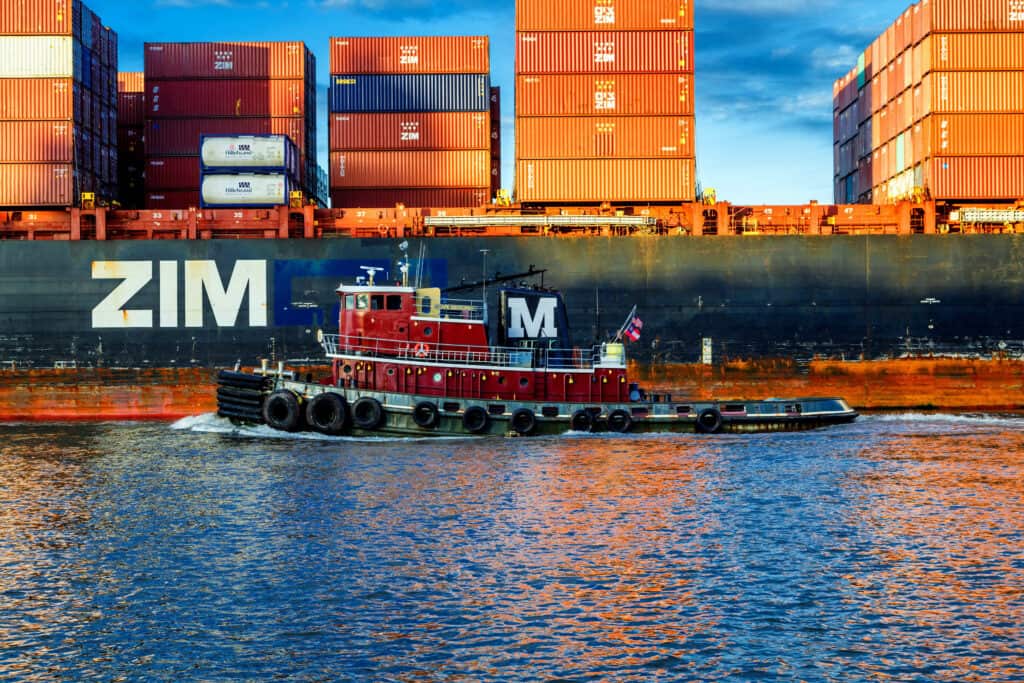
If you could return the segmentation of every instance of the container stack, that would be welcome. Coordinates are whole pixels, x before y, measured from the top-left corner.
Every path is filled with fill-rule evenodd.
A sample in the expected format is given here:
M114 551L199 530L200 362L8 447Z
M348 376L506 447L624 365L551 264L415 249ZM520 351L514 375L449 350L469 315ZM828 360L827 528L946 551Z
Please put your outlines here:
M299 153L299 187L311 197L315 194L316 165L316 103L315 58L302 42L249 42L245 43L149 43L145 44L146 128L146 206L152 209L183 208L202 205L200 189L201 176L200 147L202 136L287 135L294 143Z
M145 150L144 146L145 112L144 72L121 72L117 77L118 95L117 126L118 192L119 202L126 208L138 209L144 207L145 197L144 173L145 169Z
M116 193L117 34L102 25L100 18L78 0L24 0L5 4L0 12L0 206L25 208L78 206L83 192L95 193L97 199L111 199Z
M856 67L834 85L835 198L838 203L887 203L916 198L1001 203L1024 197L1024 33L1024 13L1018 0L923 0L905 11L859 58Z
M693 200L695 191L695 163L693 101L693 0L650 0L646 2L614 2L610 0L566 0L558 4L545 0L516 0L516 191L518 200L527 203L673 203Z
M332 38L331 43L331 72L329 144L332 207L388 207L400 204L410 207L473 207L487 203L492 198L492 168L495 151L492 147L492 109L489 70L489 41L487 37L419 37L411 38Z

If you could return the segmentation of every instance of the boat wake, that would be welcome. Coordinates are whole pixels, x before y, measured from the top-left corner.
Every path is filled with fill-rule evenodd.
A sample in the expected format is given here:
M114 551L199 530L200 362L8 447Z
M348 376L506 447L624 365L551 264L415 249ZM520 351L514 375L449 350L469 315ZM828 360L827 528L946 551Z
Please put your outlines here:
M940 413L906 412L862 416L860 420L882 422L921 423L972 426L983 425L994 425L1024 429L1024 414L996 413L964 413L960 414Z
M246 438L308 441L380 443L387 442L443 441L456 441L476 438L468 436L433 437L391 436L330 436L311 431L287 432L273 429L266 425L239 425L214 413L207 413L201 415L186 417L171 425L171 429L179 431L189 431L197 433L219 434Z

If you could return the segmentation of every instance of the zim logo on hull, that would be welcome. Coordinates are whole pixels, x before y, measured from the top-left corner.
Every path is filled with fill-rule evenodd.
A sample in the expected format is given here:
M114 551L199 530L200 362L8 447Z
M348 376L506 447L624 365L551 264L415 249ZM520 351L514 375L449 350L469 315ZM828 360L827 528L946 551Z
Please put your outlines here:
M184 264L184 305L180 306L179 261L96 261L92 263L92 280L122 280L92 311L92 328L97 329L146 329L155 327L155 315L159 315L159 328L180 328L182 321L179 313L184 310L184 327L189 328L203 328L205 303L209 303L217 327L235 327L247 292L249 327L267 327L268 290L267 283L267 262L263 260L236 260L226 288L215 262L211 260L186 260ZM159 310L128 308L131 302L154 278L154 264L159 270Z

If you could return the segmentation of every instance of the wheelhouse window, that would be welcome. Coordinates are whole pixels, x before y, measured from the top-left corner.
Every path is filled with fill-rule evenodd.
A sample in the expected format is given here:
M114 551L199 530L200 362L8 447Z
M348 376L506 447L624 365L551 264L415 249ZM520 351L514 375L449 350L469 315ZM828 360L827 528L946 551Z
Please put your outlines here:
M385 295L373 295L371 298L371 310L384 310L385 306Z
M358 294L355 298L355 310L365 310L369 309L370 305L370 300L368 294Z
M387 298L387 311L398 311L402 310L402 295L389 295Z
M350 294L344 297L343 304L343 310L355 310L355 296Z

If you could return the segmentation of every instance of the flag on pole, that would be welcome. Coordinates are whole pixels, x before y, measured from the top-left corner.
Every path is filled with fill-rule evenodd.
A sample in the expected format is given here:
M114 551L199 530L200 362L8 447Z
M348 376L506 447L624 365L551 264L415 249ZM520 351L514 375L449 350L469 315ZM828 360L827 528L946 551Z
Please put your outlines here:
M627 325L624 331L624 336L632 342L637 342L640 338L641 332L643 325L642 320L638 317L634 315Z

